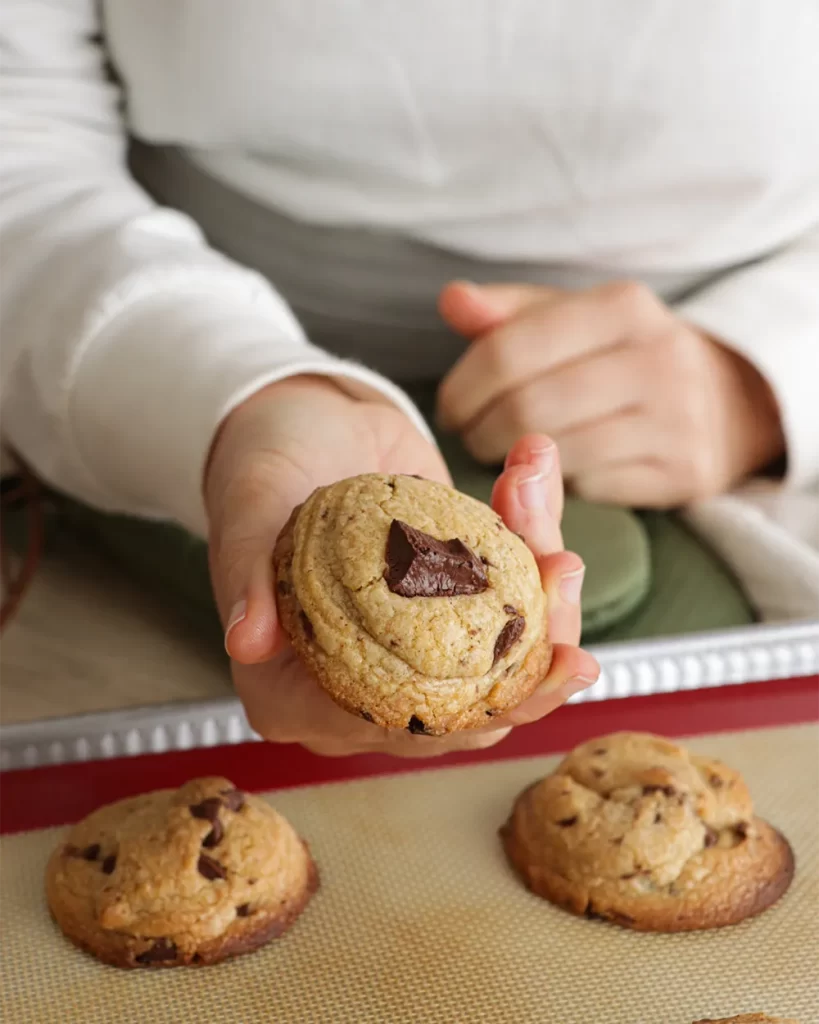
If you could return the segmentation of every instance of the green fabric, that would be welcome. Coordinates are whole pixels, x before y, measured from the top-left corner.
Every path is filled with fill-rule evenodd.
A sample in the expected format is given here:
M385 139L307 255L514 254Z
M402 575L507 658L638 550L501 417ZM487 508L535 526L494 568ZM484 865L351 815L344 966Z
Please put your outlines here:
M583 636L585 641L610 641L697 632L752 623L754 614L735 578L710 548L690 531L676 514L642 513L567 498L563 521L564 544L582 557L586 567L583 595ZM81 533L88 542L104 549L130 574L176 605L182 615L202 629L203 637L220 638L221 631L210 588L206 544L174 525L101 513L64 497L55 495L50 517L52 525L62 523ZM440 435L438 441L458 489L488 503L498 470L476 464L453 435ZM434 389L421 385L411 394L430 423L434 421ZM4 530L19 535L19 509L4 514Z
M755 616L739 585L718 557L672 513L631 513L568 498L564 520L565 545L580 554L587 567L583 599L583 641L602 642L691 633L748 624ZM132 576L176 608L180 615L201 631L204 644L221 644L221 629L211 594L205 544L175 525L101 513L65 498L56 498L49 517L48 529L70 529L90 544L105 551ZM17 547L23 543L25 532L19 509L4 513L4 533Z

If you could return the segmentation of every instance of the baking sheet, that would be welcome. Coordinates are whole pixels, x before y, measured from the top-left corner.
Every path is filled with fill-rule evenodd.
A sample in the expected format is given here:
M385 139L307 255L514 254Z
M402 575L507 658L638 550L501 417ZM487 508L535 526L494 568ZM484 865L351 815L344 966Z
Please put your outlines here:
M322 874L322 889L292 933L257 954L215 968L127 973L100 965L68 944L49 920L41 892L44 863L62 831L54 829L2 838L0 868L4 945L0 971L0 1018L9 1024L54 1021L64 1024L202 1024L271 1024L299 1022L374 1024L674 1024L762 1009L810 1024L819 1024L819 727L803 726L702 737L689 742L691 749L719 757L745 772L760 812L784 831L797 852L797 877L787 898L760 918L730 929L674 936L639 934L569 916L526 892L506 866L496 834L519 790L557 763L555 758L535 758L288 790L269 797L310 841Z
M795 624L756 627L658 641L612 644L590 648L599 659L603 672L595 686L572 697L572 704L815 675L819 675L819 621ZM155 705L9 725L0 730L0 771L247 742L260 738L251 730L238 699L223 699Z

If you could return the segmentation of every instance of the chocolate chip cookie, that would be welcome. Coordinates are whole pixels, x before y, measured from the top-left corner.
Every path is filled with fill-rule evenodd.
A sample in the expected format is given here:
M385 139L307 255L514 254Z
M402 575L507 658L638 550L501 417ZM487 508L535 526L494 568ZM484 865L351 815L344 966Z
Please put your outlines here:
M239 791L225 778L194 779L177 790L160 790L102 807L74 826L50 859L46 874L47 899L52 915L67 937L76 945L111 965L131 968L210 964L254 950L291 927L318 886L318 874L307 848L286 820L262 800Z
M770 907L789 887L795 868L790 844L772 826L754 815L752 800L741 775L715 760L691 755L683 748L661 737L637 733L619 733L584 743L567 756L555 772L521 792L501 835L508 858L530 890L575 914L602 919L637 930L671 932L712 928L735 924Z
M274 557L279 615L291 642L328 694L345 709L381 726L432 735L488 725L492 718L519 704L545 679L551 660L544 595L536 561L524 542L487 506L444 485L414 477L371 474L352 478L315 491L292 515L277 541Z
M694 1023L697 1024L800 1024L792 1018L787 1018L771 1017L765 1014L757 1013L747 1013L729 1018L713 1019L704 1019Z

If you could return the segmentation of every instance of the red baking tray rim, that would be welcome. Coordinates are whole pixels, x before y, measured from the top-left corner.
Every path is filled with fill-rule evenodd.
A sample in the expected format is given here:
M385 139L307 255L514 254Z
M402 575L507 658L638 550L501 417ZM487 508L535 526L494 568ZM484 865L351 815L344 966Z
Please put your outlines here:
M0 778L0 832L7 833L43 828L75 821L103 803L153 789L178 785L191 777L222 774L242 788L255 792L326 783L339 783L361 778L559 753L593 736L625 729L657 732L665 735L678 736L770 728L819 720L819 676L802 677L567 706L538 723L516 729L495 748L432 759L405 760L379 755L359 755L343 758L322 758L296 745L276 745L258 742L219 745L161 753L77 762L4 772Z

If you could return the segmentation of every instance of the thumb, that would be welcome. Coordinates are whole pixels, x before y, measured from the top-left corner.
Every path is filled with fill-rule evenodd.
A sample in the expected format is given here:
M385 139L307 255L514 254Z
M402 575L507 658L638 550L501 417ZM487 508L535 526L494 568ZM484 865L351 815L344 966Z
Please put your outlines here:
M459 334L471 339L490 331L527 307L550 296L552 290L541 286L522 284L492 284L480 285L467 281L454 281L445 286L439 296L438 305L439 312L448 325Z
M272 484L262 488L250 482L235 481L222 497L210 540L210 567L214 592L225 629L225 648L232 659L243 664L255 664L269 660L282 648L284 639L277 613L273 578L272 555L277 537L293 507L282 500L283 496Z

